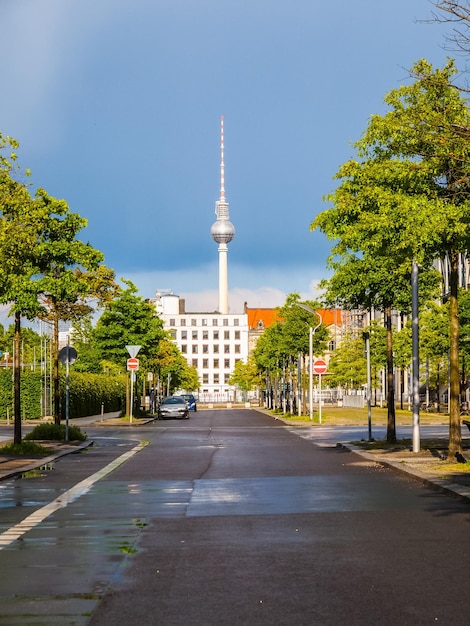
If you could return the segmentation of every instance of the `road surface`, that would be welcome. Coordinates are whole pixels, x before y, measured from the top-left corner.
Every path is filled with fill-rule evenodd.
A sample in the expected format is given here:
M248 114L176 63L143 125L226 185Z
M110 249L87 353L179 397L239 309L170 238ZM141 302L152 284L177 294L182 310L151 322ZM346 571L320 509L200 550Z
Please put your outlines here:
M432 491L410 479L366 461L345 449L337 448L331 430L295 429L259 412L247 410L198 411L187 421L156 422L136 429L87 427L96 444L85 453L68 456L32 476L0 483L0 625L133 625L325 625L468 624L469 504Z

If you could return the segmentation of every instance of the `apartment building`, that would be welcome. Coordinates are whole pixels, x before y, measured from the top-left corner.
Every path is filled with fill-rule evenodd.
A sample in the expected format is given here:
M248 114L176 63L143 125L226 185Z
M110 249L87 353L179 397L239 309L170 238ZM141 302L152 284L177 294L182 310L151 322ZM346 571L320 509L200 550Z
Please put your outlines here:
M247 361L248 355L248 317L246 313L190 312L185 311L185 300L174 294L157 292L156 297L151 300L163 322L165 330L170 331L173 339L188 363L196 368L200 379L199 399L204 402L235 402L238 398L237 389L229 384L229 378L239 360Z

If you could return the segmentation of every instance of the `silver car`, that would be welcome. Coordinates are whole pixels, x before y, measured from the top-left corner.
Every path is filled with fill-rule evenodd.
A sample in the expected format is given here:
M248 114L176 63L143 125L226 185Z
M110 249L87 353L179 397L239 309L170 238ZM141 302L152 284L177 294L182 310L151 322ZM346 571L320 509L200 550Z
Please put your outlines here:
M158 410L158 419L173 419L177 418L184 419L189 419L189 409L187 404L183 397L179 396L172 396L164 399L160 404Z

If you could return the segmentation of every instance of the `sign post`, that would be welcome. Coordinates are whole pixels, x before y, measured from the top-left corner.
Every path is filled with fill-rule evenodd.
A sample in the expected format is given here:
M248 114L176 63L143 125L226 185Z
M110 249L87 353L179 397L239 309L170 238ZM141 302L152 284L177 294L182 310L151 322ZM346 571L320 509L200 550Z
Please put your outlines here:
M131 371L131 383L130 406L130 421L132 424L133 412L133 395L134 387L135 373L139 368L139 361L136 357L132 357L127 360L127 371Z
M69 405L70 407L69 398L69 365L74 363L77 358L77 351L73 347L69 346L69 341L67 338L67 345L60 350L58 357L61 363L66 364L66 384L65 388L66 394L66 401L65 416L66 420L65 437L65 441L68 442L69 436Z
M313 365L313 371L318 375L319 379L319 423L322 424L322 388L321 384L322 380L322 374L326 373L327 369L327 365L325 361L321 359L316 359Z

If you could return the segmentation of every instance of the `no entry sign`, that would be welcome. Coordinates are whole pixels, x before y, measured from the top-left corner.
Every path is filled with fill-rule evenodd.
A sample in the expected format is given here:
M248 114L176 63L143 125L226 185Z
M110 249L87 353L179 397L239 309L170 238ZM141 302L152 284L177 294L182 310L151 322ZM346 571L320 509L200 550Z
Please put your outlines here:
M127 359L127 370L130 371L137 371L139 368L139 360L136 358L131 358Z
M325 361L321 359L317 359L313 364L313 370L315 374L322 374L326 373L327 369L327 365Z

